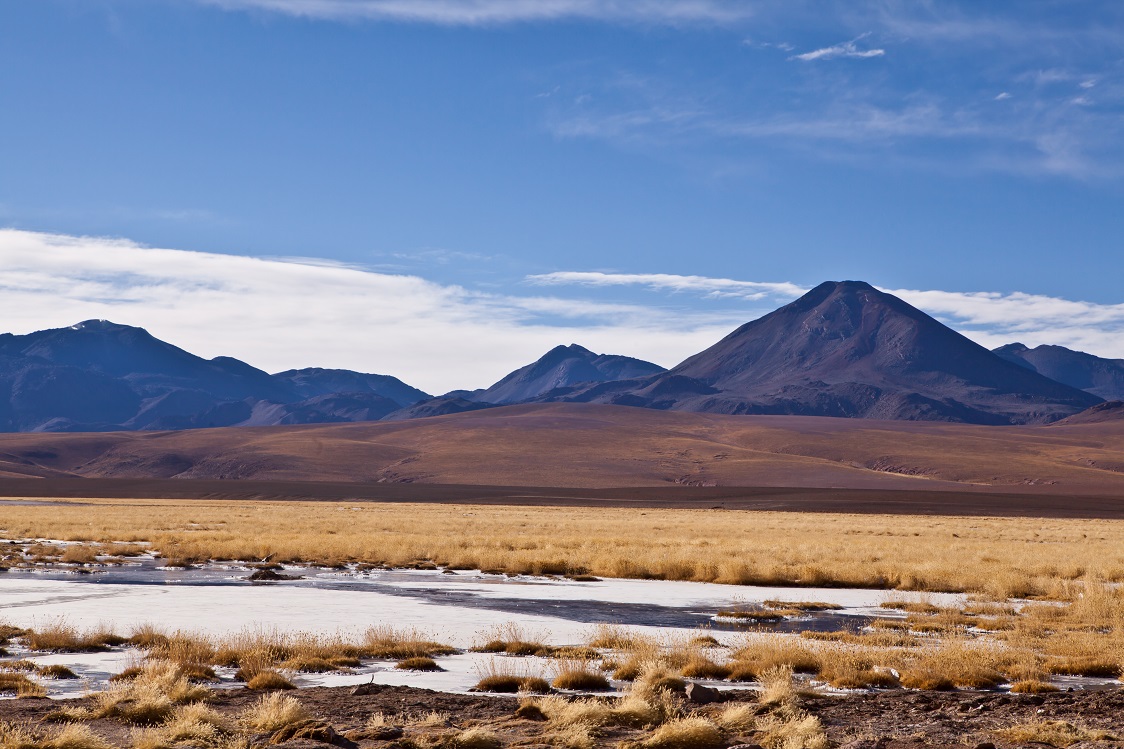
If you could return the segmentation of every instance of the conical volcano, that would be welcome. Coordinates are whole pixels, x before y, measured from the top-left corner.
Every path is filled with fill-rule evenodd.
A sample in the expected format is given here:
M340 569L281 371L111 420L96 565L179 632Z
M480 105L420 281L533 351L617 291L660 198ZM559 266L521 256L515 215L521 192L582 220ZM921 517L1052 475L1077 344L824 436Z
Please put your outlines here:
M722 413L792 414L895 419L954 421L989 424L1043 423L1057 420L1095 404L1099 398L1008 362L900 299L861 281L825 282L797 300L757 320L745 324L714 345L659 376L631 386L628 391L591 393L589 400L680 410Z

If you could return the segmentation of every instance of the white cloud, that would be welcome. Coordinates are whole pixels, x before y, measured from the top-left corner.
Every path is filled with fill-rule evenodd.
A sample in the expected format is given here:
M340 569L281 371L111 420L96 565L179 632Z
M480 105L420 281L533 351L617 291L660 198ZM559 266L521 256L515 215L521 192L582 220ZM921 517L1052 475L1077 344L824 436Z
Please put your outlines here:
M1101 304L1019 292L965 292L934 290L884 289L886 292L899 297L989 348L1017 341L1033 346L1044 344L1060 345L1111 358L1124 358L1124 304ZM732 279L658 274L628 274L573 272L558 272L529 278L539 283L605 286L642 286L655 290L692 292L702 295L741 296L752 300L769 294L784 302L807 290L797 284L756 282Z
M0 229L0 316L8 332L23 333L98 318L143 327L162 339L205 357L231 355L270 371L307 366L337 367L390 374L431 392L486 386L560 343L576 342L596 351L631 355L669 366L709 345L742 321L740 316L539 296L503 296L433 283L417 276L388 274L321 260L258 258L143 247L124 240L55 235Z
M1004 91L995 96L995 101L1001 101L1006 100L1012 98L1012 94L1008 92Z
M923 291L919 290L886 290L952 326L969 337L991 347L1016 341L1032 346L1043 344L1061 345L1105 357L1124 358L1124 304L1104 304L1023 293Z
M885 50L876 48L860 49L855 43L869 35L864 34L854 39L838 44L804 53L795 55L790 58L807 62L837 58L857 58L861 59L879 57L885 55Z
M623 286L640 286L655 290L686 291L700 292L711 296L734 296L751 300L759 300L769 296L794 298L806 292L806 288L788 282L758 282L719 278L665 274L633 274L594 272L556 272L528 276L529 282L544 285Z
M334 20L354 20L395 21L452 25L489 25L574 19L600 21L663 24L694 23L726 23L744 20L752 15L755 4L739 0L195 0L202 3L232 10L263 10L296 16Z

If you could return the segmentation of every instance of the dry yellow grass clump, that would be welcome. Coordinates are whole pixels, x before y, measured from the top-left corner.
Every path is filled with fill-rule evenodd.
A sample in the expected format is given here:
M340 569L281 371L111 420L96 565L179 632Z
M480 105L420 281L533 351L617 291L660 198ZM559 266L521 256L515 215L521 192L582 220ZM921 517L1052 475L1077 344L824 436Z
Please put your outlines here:
M1059 747L1067 747L1078 742L1087 741L1119 740L1108 732L1074 725L1064 721L1042 720L1009 727L996 732L998 736L1007 742L1021 744L1034 743L1047 744Z
M45 730L25 724L19 725L7 722L0 722L0 746L4 749L115 749L111 744L95 733L87 725L69 723L53 730Z
M82 500L82 504L61 501L48 507L28 505L5 507L7 537L48 537L89 542L148 541L166 558L187 560L226 559L339 564L351 562L398 566L428 564L524 573L591 573L598 576L667 579L766 585L830 585L987 593L995 599L1049 593L1059 581L1076 580L1093 571L1108 581L1124 581L1124 521L895 516L892 524L880 516L695 510L633 510L617 508L501 507L497 506L145 500ZM43 558L59 558L64 551L56 547L38 550Z
M250 707L246 711L241 717L241 722L252 730L260 732L270 732L311 719L311 715L301 702L295 698L278 693L274 693L262 697Z

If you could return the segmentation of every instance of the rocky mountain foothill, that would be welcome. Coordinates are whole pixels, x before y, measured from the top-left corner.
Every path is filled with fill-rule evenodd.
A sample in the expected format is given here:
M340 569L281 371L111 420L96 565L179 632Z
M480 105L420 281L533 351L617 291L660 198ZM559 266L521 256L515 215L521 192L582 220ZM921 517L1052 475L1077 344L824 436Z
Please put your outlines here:
M0 432L93 432L408 420L518 404L572 402L703 413L822 416L1000 425L1049 423L1073 417L1106 401L1124 399L1124 360L1106 359L1056 346L1007 345L991 352L907 303L864 282L825 282L794 302L737 329L717 343L668 370L640 359L592 352L576 344L555 347L537 361L507 375L489 388L432 396L391 376L334 369L309 368L270 374L232 357L201 358L156 338L143 329L99 320L24 335L0 334ZM1113 417L1096 411L1096 419Z

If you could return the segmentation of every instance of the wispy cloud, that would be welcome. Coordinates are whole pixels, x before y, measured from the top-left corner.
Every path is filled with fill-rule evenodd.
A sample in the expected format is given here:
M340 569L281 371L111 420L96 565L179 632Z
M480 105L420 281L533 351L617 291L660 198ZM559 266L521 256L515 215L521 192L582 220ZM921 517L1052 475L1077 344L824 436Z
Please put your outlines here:
M232 355L271 371L306 366L340 367L392 374L431 392L486 386L559 343L577 342L597 351L626 354L670 365L714 342L742 320L730 312L600 302L554 296L487 294L410 275L388 274L319 259L261 258L145 247L123 240L0 230L0 318L8 332L22 333L99 318L147 328L155 335L203 356Z
M870 35L864 34L852 40L800 54L794 55L788 59L808 62L838 58L857 58L862 59L880 57L885 55L885 50L880 48L872 48L860 49L856 43Z
M931 290L886 289L891 293L922 309L986 346L992 347L1016 341L1032 346L1047 344L1060 345L1111 358L1124 358L1124 304L1104 304L1017 292L955 292Z
M295 16L333 20L373 20L471 26L566 20L583 20L650 24L715 23L724 24L746 20L753 15L756 4L742 0L195 0L202 3L231 10L254 10L275 12Z
M573 285L603 287L616 286L639 286L654 290L665 290L677 292L697 292L712 296L731 296L751 300L759 300L771 296L793 298L807 292L806 288L787 282L759 282L689 275L659 274L637 274L594 272L555 272L528 276L527 280L533 284L546 285Z

